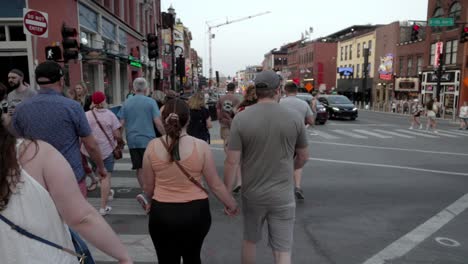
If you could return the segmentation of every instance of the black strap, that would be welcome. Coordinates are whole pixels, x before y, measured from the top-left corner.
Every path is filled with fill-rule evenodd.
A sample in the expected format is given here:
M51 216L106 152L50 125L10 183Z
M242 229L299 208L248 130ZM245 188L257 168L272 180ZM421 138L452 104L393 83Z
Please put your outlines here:
M114 145L112 141L105 131L103 127L97 118L96 114L95 114L94 110L91 110L92 113L95 119L96 120L98 125L106 137L109 142L109 143L113 149L116 148L112 145Z
M199 182L185 170L178 160L174 159L174 162L187 178L198 187L203 190L206 194L209 194L208 190L204 187L202 186L200 182ZM164 146L168 152L170 154L171 154L169 151L169 146L161 137L161 141Z
M84 263L83 262L86 257L87 256L79 254L72 250L59 245L46 239L40 237L31 233L15 224L10 220L1 214L0 215L0 219L8 225L14 230L20 234L29 238L40 242L47 245L63 251L76 257L79 258L80 263Z

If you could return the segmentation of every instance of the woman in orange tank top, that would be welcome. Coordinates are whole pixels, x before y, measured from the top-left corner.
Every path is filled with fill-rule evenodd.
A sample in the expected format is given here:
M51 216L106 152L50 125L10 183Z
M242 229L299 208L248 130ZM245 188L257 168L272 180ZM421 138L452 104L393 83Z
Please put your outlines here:
M209 207L208 196L201 181L203 176L214 195L225 205L225 212L229 215L236 215L238 211L237 203L220 179L217 173L214 160L209 146L206 142L188 135L186 130L189 122L190 110L186 102L179 99L174 99L167 102L161 115L167 135L153 140L148 145L143 160L144 192L148 197L152 197L152 203L147 205L146 209L149 214L149 229L152 240L155 247L159 263L172 264L180 264L181 257L184 263L201 264L200 254L203 242L211 226L211 216Z

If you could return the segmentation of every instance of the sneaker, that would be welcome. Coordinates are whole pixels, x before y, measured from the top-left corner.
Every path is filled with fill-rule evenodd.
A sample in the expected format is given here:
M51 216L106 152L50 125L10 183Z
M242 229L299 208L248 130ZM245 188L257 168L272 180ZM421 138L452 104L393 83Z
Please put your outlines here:
M295 193L296 199L300 200L304 200L304 196L303 192L301 188L295 187Z
M432 131L436 134L440 133L436 130Z
M139 202L143 209L144 210L146 210L146 205L149 203L144 194L140 194L136 196L137 201Z
M113 189L110 189L109 196L108 197L108 201L113 201L115 192Z
M410 126L409 129L412 130L413 130L413 126Z
M424 129L423 128L422 123L419 127L420 130Z
M99 211L99 213L103 216L107 215L108 214L109 214L112 209L112 207L108 206L106 206L105 210L104 208L100 208Z
M241 189L241 185L240 185L236 187L235 187L232 192L235 194L239 194Z

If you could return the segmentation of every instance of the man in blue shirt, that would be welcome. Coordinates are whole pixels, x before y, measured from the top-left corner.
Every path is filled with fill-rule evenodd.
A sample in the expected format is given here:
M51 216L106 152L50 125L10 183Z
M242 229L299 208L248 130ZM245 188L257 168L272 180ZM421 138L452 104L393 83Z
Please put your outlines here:
M83 109L79 103L63 96L64 82L62 67L58 63L51 61L47 61L38 65L35 71L36 81L41 88L37 95L17 106L16 110L14 114L12 124L15 131L20 137L25 137L44 141L55 147L65 158L70 164L74 172L76 178L84 195L86 196L85 172L83 167L80 150L80 140L84 145L93 161L97 164L97 170L102 178L107 176L100 150L96 141L93 136Z
M153 124L155 125L159 132L163 135L166 133L160 117L161 115L155 100L146 96L147 90L147 81L143 78L139 77L134 80L133 85L135 96L128 98L122 107L118 115L121 121L122 127L126 128L126 136L132 163L132 169L136 171L137 179L142 189L143 187L142 162L144 153L149 142L156 137L155 130ZM135 198L143 205L149 202L149 197L147 197L142 193Z

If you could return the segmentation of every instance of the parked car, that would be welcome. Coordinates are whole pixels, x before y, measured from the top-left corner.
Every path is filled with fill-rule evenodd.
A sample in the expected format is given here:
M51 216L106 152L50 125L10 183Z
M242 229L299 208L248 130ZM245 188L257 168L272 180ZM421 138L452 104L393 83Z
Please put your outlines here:
M321 102L317 100L317 114L315 122L316 124L320 124L322 125L326 123L328 119L328 113L324 105L320 103ZM298 98L303 100L307 102L308 105L311 106L312 95L309 93L298 93L297 96Z
M354 104L345 96L341 95L322 95L317 98L326 108L330 119L335 118L348 118L351 120L355 120L358 116L358 110Z

